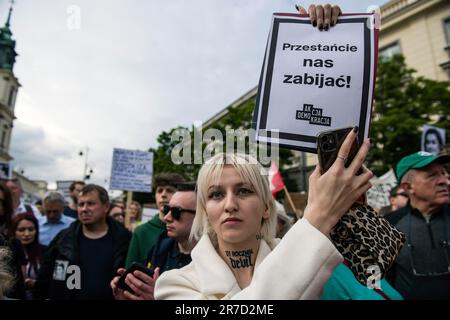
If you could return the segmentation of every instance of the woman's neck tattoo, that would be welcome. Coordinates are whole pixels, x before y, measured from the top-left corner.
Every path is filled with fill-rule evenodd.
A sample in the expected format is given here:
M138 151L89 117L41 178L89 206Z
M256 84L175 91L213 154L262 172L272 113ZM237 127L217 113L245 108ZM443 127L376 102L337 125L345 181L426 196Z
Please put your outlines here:
M247 250L237 251L225 251L226 256L229 258L232 268L237 269L245 268L253 266L252 259L253 252L252 248Z

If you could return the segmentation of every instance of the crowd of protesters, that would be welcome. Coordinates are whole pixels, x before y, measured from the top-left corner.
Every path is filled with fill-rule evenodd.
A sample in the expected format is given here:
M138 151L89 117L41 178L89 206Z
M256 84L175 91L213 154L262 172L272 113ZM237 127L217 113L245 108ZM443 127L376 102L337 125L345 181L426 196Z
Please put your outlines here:
M0 237L3 259L0 266L3 282L0 293L9 299L127 299L131 300L176 299L215 299L242 298L265 299L269 298L342 300L357 299L441 299L450 297L450 254L448 246L450 227L449 197L450 181L446 167L450 161L450 156L417 152L402 159L395 167L399 185L392 190L390 197L400 196L408 199L383 216L406 235L407 241L385 279L381 279L381 288L373 289L360 284L327 237L334 224L356 198L368 188L371 174L367 169L364 181L352 193L343 187L363 177L349 174L347 180L332 178L315 170L311 177L308 202L303 218L295 222L286 212L283 205L273 199L268 188L268 180L262 175L256 175L262 168L251 163L245 155L219 155L203 166L196 183L188 183L178 174L162 174L155 177L155 193L159 214L129 231L125 224L126 211L121 203L111 202L105 189L97 185L83 185L77 196L77 220L65 215L63 197L55 191L44 196L42 212L37 217L31 206L17 204L7 183L0 183ZM148 273L139 270L126 274L126 269L136 262L148 269ZM129 290L117 287L123 274ZM279 279L270 274L273 268L281 270ZM275 283L276 287L269 293L261 288ZM338 159L334 165L340 170L342 165ZM361 152L367 153L368 144Z
M299 221L287 214L283 205L273 199L263 167L246 154L218 154L203 165L195 182L188 182L176 173L164 173L154 177L155 200L158 214L144 223L142 205L134 200L126 208L123 201L111 201L106 190L100 186L77 181L70 186L70 204L58 192L50 192L43 198L39 209L22 201L22 188L18 179L11 179L0 183L0 299L141 300L168 299L309 299L356 300L444 299L450 297L450 201L449 156L419 152L403 157L395 167L398 184L390 193L391 204L380 215L406 235L406 243L379 287L371 288L360 283L330 239L331 230L357 200L371 187L370 180L374 175L362 165L372 144L366 139L350 165L344 165L358 130L356 126L347 136L334 163L328 171L322 174L318 166L310 176L308 202ZM325 30L334 25L340 12L339 7L326 6L311 15L312 24ZM141 267L131 272L126 270L136 265ZM301 13L307 13L303 8L298 8Z

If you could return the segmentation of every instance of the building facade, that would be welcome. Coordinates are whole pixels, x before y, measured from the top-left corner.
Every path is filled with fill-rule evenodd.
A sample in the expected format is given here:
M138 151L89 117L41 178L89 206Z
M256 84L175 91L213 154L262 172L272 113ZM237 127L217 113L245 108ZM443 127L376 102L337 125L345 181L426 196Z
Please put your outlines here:
M381 28L379 36L379 58L388 58L399 52L404 55L408 66L417 70L416 76L422 76L435 80L448 81L450 77L450 1L446 0L391 0L381 7ZM318 162L316 155L304 152L292 151L294 161L292 165L280 169L292 180L297 181L297 191L307 191L309 175L314 169ZM230 108L239 108L250 100L255 101L257 93L257 86L209 119L204 124L204 128L214 127L214 123L226 117Z
M12 32L10 28L10 24L12 12L12 6L11 4L5 25L0 30L0 162L6 163L10 163L13 159L10 153L10 147L14 120L16 119L15 114L15 108L17 95L20 87L21 86L13 71L16 60L17 53L15 50L16 43L12 36ZM47 190L47 183L44 181L33 181L24 176L22 173L11 170L12 177L20 180L23 190L23 199L25 203L33 203L37 200L43 197Z
M409 67L417 70L416 76L423 76L429 79L443 81L450 81L450 1L446 0L391 0L381 7L381 28L379 42L379 53L381 57L389 57L397 53L404 54L406 63Z
M12 134L13 122L15 118L14 111L17 94L20 87L20 83L14 74L13 69L17 54L15 50L15 41L12 37L12 33L10 27L10 22L12 10L11 6L7 20L3 28L0 28L0 161L4 162L8 162L12 160L9 150L10 150L11 134Z

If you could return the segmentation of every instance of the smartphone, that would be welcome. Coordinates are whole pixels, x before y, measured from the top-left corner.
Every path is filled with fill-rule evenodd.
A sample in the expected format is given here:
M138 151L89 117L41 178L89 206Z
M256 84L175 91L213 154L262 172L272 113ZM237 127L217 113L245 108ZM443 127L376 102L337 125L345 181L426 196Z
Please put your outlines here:
M336 160L339 151L342 144L347 136L353 129L353 127L345 128L321 132L317 138L317 152L320 166L322 174L328 170ZM344 166L347 167L350 165L353 159L356 155L358 151L360 146L358 141L358 137L356 137L350 151Z
M117 287L123 290L129 291L130 293L134 293L132 289L125 283L125 279L128 274L132 273L137 270L142 272L152 277L154 272L153 267L152 269L148 269L140 263L134 262L126 271L120 278L118 282Z
M347 136L354 127L349 127L347 128L339 129L328 131L322 132L318 135L317 142L317 152L322 175L332 166L336 159L341 146ZM346 167L348 167L358 152L360 145L358 140L358 136L356 136L348 156L344 165ZM367 203L367 199L364 193L360 198L356 200L352 207L356 207ZM356 174L357 175L361 174L363 170L361 167Z

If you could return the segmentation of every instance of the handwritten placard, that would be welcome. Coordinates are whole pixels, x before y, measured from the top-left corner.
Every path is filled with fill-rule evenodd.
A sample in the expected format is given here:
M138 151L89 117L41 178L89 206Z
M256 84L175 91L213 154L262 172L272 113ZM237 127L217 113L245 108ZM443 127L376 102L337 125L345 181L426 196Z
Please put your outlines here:
M136 150L128 150L115 148L113 152L112 166L111 170L110 189L115 190L121 190L141 192L151 192L152 188L153 162L153 153Z

